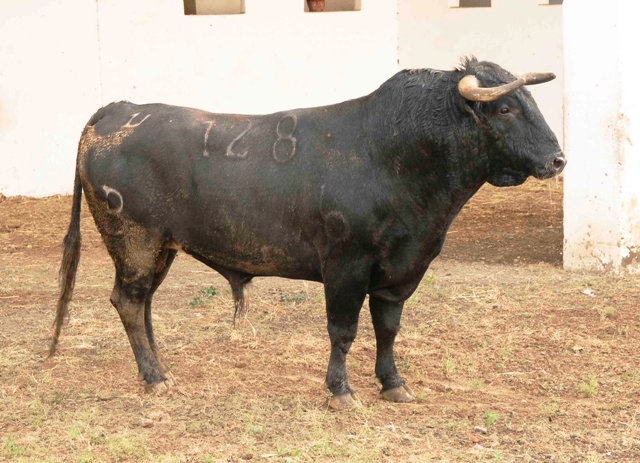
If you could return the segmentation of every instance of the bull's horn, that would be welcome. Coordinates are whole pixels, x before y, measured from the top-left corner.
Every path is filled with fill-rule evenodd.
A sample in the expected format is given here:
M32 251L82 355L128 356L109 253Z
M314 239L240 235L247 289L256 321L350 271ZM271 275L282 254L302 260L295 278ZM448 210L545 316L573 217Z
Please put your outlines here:
M468 75L460 80L458 87L460 94L467 100L479 102L490 102L509 95L516 91L526 84L525 80L519 78L512 82L496 87L480 87L480 83L476 77L472 75Z
M525 85L534 85L543 83L548 82L556 78L556 75L553 73L516 73L515 75L516 79L521 79L525 81Z

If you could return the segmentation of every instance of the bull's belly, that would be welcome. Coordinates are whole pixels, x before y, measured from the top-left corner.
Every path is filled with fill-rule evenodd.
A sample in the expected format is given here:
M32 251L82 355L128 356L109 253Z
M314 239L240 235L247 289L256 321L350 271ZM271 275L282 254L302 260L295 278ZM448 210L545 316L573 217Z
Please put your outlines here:
M284 236L279 240L270 241L256 236L249 238L243 235L231 236L227 235L223 240L209 232L194 237L192 233L178 234L166 245L202 258L217 267L256 276L274 276L315 281L321 281L321 273L319 257L315 248L307 242L301 240L293 241Z

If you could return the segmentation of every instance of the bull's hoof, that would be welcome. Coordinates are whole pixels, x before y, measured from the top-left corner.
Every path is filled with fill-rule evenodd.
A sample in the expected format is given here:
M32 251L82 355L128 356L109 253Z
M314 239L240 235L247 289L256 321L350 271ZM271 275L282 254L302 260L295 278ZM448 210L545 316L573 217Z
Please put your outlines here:
M406 403L415 402L416 398L412 391L405 385L403 385L398 387L381 392L380 396L383 399L391 402L402 403Z
M167 386L171 387L175 385L176 381L174 376L170 371L163 374L166 376L166 380L161 382L167 383ZM145 390L148 386L149 387L154 385L152 384L147 384L142 373L138 373L137 378L145 387ZM158 384L159 383L155 383L153 384Z
M156 395L162 395L167 393L173 384L171 380L167 379L168 380L150 384L145 384L144 387L145 392Z
M355 394L346 393L348 394L337 395L331 396L328 402L328 407L333 410L337 411L352 408L360 404L360 402Z

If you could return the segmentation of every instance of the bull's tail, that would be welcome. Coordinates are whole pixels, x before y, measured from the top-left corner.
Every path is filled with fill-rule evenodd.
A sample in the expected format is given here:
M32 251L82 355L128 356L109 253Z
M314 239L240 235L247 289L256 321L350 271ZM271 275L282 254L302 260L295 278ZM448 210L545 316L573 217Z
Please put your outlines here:
M79 175L78 169L76 168L74 184L73 201L71 216L71 221L66 235L63 242L63 253L59 276L60 294L57 305L55 321L54 322L55 328L49 351L49 357L53 356L56 350L63 323L68 316L68 306L71 299L74 287L77 269L80 257L81 240L80 229L80 217L82 193L82 187Z

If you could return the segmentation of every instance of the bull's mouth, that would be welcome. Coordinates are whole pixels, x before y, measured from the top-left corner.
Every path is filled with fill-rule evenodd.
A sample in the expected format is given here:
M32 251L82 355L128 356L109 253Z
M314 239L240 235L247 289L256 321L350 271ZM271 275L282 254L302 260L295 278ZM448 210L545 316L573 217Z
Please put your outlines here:
M561 172L548 171L546 170L542 172L537 172L533 174L534 177L540 180L545 180L550 179L554 177L560 173Z
M529 174L515 169L504 169L500 172L495 174L487 180L493 186L501 187L518 186L525 182ZM536 179L544 180L552 178L559 174L563 171L566 164L566 159L561 155L556 155L553 160L543 167L538 169L532 169L531 173Z

